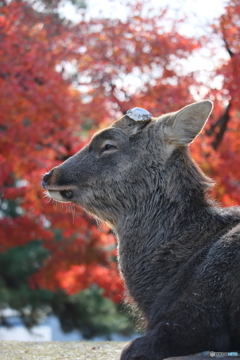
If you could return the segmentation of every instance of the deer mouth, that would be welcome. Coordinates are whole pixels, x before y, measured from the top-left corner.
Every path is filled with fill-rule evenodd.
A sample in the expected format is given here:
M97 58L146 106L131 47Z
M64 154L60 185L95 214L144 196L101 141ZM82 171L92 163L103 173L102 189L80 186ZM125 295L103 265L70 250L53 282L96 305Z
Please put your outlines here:
M72 199L74 195L72 189L68 188L59 187L49 187L45 186L45 190L47 190L47 194L50 198L59 202L70 202Z

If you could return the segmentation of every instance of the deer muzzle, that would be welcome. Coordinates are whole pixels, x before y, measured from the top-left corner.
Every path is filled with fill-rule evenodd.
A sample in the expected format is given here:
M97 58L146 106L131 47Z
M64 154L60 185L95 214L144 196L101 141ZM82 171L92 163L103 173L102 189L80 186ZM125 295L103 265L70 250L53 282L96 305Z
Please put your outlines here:
M54 176L54 173L55 169L52 169L52 170L44 175L42 181L42 185L43 189L47 190L49 197L53 199L54 200L61 202L70 202L73 197L73 192L70 188L69 186L60 186L55 184L53 180Z

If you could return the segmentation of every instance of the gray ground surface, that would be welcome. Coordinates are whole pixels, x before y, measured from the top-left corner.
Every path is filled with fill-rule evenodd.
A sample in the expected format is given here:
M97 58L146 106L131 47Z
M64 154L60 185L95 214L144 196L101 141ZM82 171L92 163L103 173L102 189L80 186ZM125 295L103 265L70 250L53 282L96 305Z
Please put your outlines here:
M122 342L88 342L84 341L74 342L28 342L6 341L0 341L0 360L96 360L119 360L121 351L125 344ZM239 360L240 356L223 356L227 353L206 354L204 357L202 352L194 355L168 358L167 360Z
M121 351L125 344L122 342L81 342L83 341L75 342L28 342L6 341L0 341L0 360L96 360L119 360Z

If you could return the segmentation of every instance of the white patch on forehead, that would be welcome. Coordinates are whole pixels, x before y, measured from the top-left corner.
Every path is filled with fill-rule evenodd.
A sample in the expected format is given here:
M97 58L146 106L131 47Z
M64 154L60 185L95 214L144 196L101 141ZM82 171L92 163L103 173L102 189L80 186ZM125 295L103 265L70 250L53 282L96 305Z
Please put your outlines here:
M127 116L137 122L144 122L150 120L152 116L152 114L146 110L142 108L135 107L135 108L128 110L126 114Z

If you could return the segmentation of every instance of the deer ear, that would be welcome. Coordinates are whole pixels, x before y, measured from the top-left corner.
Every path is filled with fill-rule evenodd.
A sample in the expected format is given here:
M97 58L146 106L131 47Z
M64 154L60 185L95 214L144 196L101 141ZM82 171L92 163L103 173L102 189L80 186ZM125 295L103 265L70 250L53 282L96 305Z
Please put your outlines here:
M170 142L178 146L187 145L191 143L200 132L204 126L208 118L211 113L213 106L212 102L208 100L203 101L191 104L183 108L176 113L172 114L167 120L165 131L168 138Z

